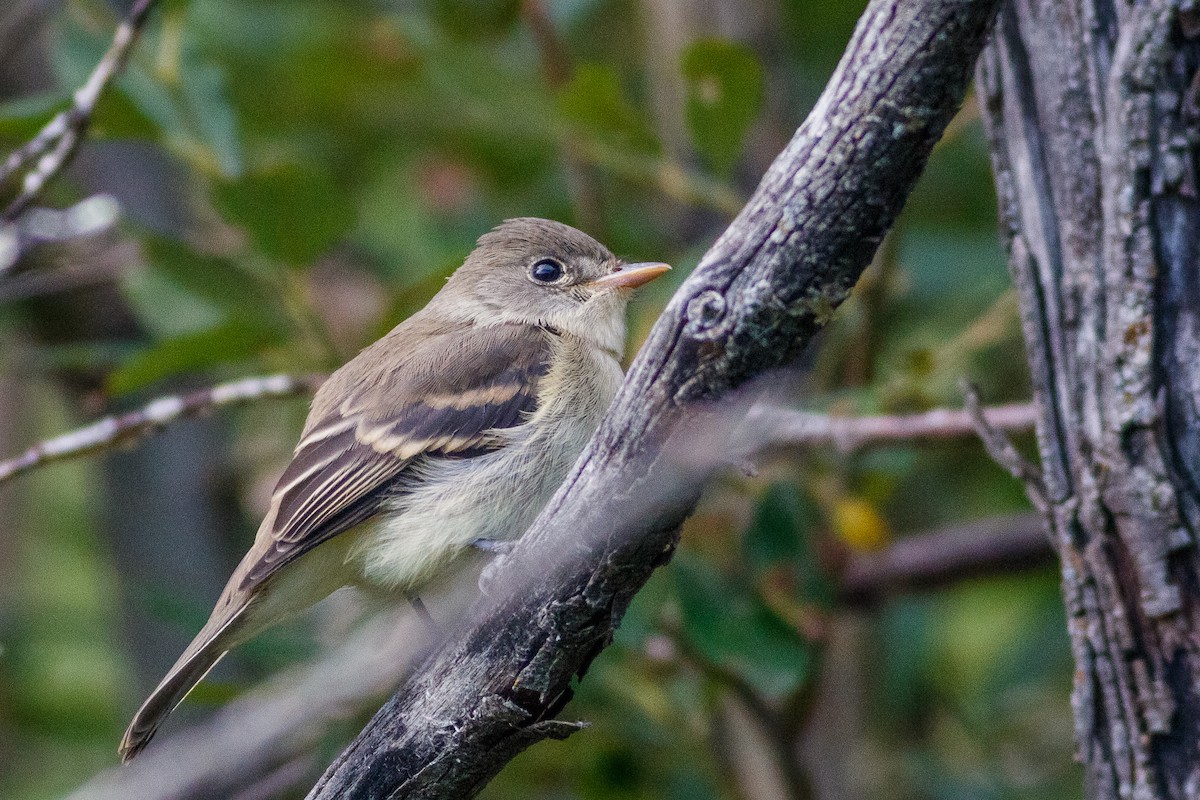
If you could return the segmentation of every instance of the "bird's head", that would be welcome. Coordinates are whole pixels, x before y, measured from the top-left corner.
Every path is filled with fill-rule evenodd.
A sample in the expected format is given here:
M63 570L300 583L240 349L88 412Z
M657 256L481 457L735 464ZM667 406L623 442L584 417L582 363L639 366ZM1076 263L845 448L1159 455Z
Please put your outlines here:
M552 327L593 341L607 349L620 351L624 342L624 310L632 290L670 270L666 263L624 263L589 235L562 223L536 218L510 219L481 237L476 248L453 275L442 293L478 323L518 322Z

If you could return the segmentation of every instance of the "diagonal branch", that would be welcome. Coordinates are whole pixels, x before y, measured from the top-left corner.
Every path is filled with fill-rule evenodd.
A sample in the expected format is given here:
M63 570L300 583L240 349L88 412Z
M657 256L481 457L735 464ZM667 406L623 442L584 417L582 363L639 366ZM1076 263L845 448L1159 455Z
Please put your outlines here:
M572 683L608 643L633 596L674 549L680 524L695 505L702 483L729 451L730 419L744 415L755 377L792 363L855 283L905 201L930 152L960 103L999 0L872 0L817 107L765 176L752 199L680 289L656 325L602 424L563 486L508 557L491 571L488 596L454 637L384 707L324 775L309 798L472 798L514 756L535 741L568 733L570 727L552 721L572 696Z
M160 397L138 410L104 418L81 428L34 445L18 456L0 462L0 484L40 466L86 455L125 444L158 432L169 423L219 408L240 405L266 398L289 397L313 392L325 379L325 375L309 375L301 376L276 375L243 379L180 395Z
M8 156L0 168L0 185L30 164L34 166L24 175L20 191L0 215L0 222L11 222L35 200L47 183L61 171L75 153L87 130L99 99L112 81L122 70L156 0L135 0L127 15L118 26L111 44L83 86L75 92L70 107L56 115L34 138Z

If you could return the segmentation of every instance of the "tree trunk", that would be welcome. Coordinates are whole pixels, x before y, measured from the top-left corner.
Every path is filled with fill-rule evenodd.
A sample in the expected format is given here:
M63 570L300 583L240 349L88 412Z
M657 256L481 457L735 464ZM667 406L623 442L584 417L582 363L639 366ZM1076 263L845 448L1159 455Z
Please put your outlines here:
M1064 597L1077 672L1072 704L1089 800L1200 798L1200 565L1196 534L1200 527L1200 404L1200 217L1196 148L1200 140L1200 19L1191 0L1011 0L1001 12L996 32L980 63L978 83L994 161L1002 224L1020 304L1037 405L1041 476L1029 479L1031 497L1043 512L1062 563Z

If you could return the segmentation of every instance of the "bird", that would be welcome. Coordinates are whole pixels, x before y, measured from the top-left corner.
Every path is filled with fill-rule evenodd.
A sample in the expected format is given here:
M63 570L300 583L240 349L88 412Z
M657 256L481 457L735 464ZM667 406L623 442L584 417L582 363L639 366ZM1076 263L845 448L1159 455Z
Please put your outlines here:
M412 600L474 550L500 551L525 531L560 483L598 426L622 379L626 305L632 290L670 270L666 263L624 263L591 236L562 223L533 217L509 219L480 237L475 248L428 304L335 371L315 394L301 437L277 484L253 545L232 573L207 622L135 714L118 748L122 762L128 762L147 745L164 720L230 649L348 584Z

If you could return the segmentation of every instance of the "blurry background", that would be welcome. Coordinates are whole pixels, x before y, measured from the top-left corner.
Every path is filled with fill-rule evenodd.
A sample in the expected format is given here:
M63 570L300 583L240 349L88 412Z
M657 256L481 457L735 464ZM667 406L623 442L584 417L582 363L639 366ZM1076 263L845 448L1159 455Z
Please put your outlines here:
M487 229L508 216L545 216L579 225L624 257L670 261L677 269L643 293L631 308L631 355L670 294L735 212L819 95L864 4L818 0L634 0L369 2L365 0L171 0L160 5L73 166L39 202L61 208L103 192L119 200L121 221L100 235L38 248L0 280L0 458L106 413L134 408L154 397L248 375L329 371L423 304ZM540 744L517 759L484 793L487 798L972 798L1078 798L1068 698L1072 669L1053 566L958 581L937 590L846 600L838 575L862 554L950 524L1029 525L1022 491L969 439L859 449L809 448L715 483L685 530L680 555L651 581L565 714L594 724L565 743ZM44 468L0 486L0 797L21 800L62 796L111 766L127 718L207 616L213 600L251 537L304 419L304 398L267 401L180 424L130 450ZM872 268L810 354L796 407L862 416L961 406L958 378L975 379L989 403L1029 396L1015 304L995 234L994 197L981 128L969 98ZM7 0L0 8L0 155L28 139L59 109L99 59L126 5L102 0ZM345 639L344 600L242 649L191 696L163 736L185 728L265 679ZM252 797L298 797L378 704L378 699L317 728L303 758L287 756L291 777Z

